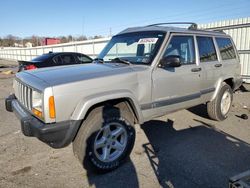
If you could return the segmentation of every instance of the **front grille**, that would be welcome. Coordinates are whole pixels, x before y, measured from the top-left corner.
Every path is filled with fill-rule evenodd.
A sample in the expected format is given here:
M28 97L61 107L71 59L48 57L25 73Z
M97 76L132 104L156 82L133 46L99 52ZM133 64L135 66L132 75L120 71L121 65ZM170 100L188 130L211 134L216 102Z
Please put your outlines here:
M19 102L29 110L31 111L32 109L32 89L28 86L24 84L18 80L15 80L13 85L14 89L15 95Z

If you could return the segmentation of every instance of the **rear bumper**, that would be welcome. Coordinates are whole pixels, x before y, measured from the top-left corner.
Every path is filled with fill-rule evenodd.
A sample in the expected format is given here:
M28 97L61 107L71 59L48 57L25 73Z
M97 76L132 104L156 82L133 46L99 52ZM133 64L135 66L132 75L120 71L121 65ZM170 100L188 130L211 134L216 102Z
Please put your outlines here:
M76 135L77 131L80 126L81 122L79 119L79 121L73 120L60 122L58 123L46 124L42 122L35 117L22 107L22 106L15 97L14 95L10 95L5 101L6 110L10 112L14 112L16 116L17 116L21 123L21 129L24 135L27 136L36 137L43 142L44 142L54 148L61 148L66 146L70 144Z

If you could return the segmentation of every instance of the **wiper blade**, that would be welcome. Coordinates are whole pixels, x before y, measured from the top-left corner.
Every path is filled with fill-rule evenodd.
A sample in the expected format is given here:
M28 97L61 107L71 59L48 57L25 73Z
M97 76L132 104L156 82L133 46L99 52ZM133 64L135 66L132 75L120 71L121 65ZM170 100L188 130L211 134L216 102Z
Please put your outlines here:
M132 63L127 60L116 57L117 58L111 59L110 63L111 61L113 64L113 62L117 63L121 63L129 65L132 65L130 64Z
M94 61L96 61L100 63L104 63L104 60L101 58L95 58Z

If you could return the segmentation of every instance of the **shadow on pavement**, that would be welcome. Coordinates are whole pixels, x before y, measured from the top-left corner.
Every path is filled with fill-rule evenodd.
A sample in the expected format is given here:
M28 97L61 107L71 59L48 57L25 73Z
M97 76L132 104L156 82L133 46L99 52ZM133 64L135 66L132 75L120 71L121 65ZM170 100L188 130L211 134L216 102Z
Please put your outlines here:
M106 174L92 174L88 172L87 178L88 177L89 186L93 186L97 188L107 187L112 188L118 188L127 187L129 188L136 187L134 188L139 187L137 175L135 168L131 160L129 160L123 165L114 171L111 172Z
M207 119L210 119L208 115L206 106L205 104L201 104L201 105L196 106L186 109L189 111L194 114Z
M167 122L154 120L141 125L149 141L149 143L143 145L152 167L157 177L160 184L164 187L184 188L185 187L191 188L198 187L228 187L228 182L229 178L250 168L250 145L238 139L218 130L214 129L212 126L201 123L201 125L193 128L178 130L173 129L173 121L169 120Z

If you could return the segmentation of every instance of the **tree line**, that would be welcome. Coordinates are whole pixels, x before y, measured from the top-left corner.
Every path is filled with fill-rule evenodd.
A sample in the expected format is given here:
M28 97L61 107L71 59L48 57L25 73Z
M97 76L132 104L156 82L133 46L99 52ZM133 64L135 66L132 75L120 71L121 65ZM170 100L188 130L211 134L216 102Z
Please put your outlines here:
M56 38L60 39L60 43L64 43L76 41L82 41L90 39L95 39L102 38L104 37L100 35L96 35L92 37L87 37L83 35L77 36L71 36L73 35L54 37L42 37L34 35L30 37L23 38L16 36L12 35L8 35L4 37L0 37L0 47L25 47L25 43L26 45L29 41L31 43L33 47L37 46L41 46L43 44L42 42L44 38Z

